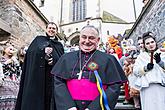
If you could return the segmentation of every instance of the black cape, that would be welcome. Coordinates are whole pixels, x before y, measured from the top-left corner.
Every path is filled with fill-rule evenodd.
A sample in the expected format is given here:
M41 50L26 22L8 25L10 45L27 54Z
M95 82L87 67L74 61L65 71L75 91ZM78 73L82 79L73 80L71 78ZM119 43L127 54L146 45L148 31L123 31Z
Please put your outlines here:
M45 47L52 47L53 49L52 55L53 59L53 65L55 64L64 52L64 50L62 44L56 40L52 40L48 38L50 37L44 36L37 36L32 42L29 47L26 54L23 67L23 72L21 78L20 87L19 91L16 105L15 110L47 110L46 104L49 105L48 102L52 96L51 97L53 82L50 72L53 66L49 65L48 64L47 60L45 60Z
M93 56L91 60L97 63L98 65L98 72L100 77L101 77L103 84L109 84L120 83L127 80L127 79L122 68L119 63L114 56L110 55L107 54L98 50L97 51ZM79 51L74 51L76 52L71 52L66 54L62 56L53 68L51 72L53 74L56 76L63 78L61 79L67 79L65 80L76 78L74 77L78 77L77 74L80 70L79 64L78 59L79 61ZM92 82L96 82L95 75L93 74L92 73L90 79Z
M80 110L85 110L83 109L88 108L92 110L101 110L99 102L99 97L98 97L93 101L85 101L81 100L77 101L73 100L67 88L66 83L67 80L76 79L78 78L77 74L80 70L79 63L79 51L74 51L76 52L72 52L65 54L61 57L53 68L51 73L55 75L55 87L54 92L56 99L56 106L58 110L66 110L72 107L76 107ZM114 56L101 52L97 50L96 52L91 59L91 61L93 61L98 64L98 68L97 70L101 79L102 79L103 84L107 85L108 87L105 92L106 92L111 110L113 110L117 102L118 97L120 92L120 87L122 83L127 81L127 79L122 68L119 63ZM92 73L90 77L88 77L92 82L96 82L96 79L94 73ZM85 102L87 104L81 104Z

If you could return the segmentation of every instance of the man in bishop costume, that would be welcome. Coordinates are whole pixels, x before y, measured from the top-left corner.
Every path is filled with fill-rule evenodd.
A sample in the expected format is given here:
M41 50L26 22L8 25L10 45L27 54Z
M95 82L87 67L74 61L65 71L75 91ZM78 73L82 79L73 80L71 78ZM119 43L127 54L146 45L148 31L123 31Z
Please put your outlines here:
M51 73L54 74L55 81L54 84L55 88L54 89L54 93L56 101L56 104L57 110L114 110L118 97L120 93L120 88L123 82L125 82L127 79L120 65L114 56L110 55L107 54L98 50L97 49L98 44L100 39L98 29L95 27L90 25L86 25L88 26L83 27L80 33L80 35L79 46L80 50L68 53L63 55L58 61L53 68Z

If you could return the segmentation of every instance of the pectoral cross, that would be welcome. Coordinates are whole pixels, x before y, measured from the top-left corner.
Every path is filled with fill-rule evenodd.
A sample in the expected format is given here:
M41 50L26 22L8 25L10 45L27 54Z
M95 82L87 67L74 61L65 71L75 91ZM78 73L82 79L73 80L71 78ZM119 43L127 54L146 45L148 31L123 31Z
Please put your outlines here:
M79 73L77 73L78 77L78 80L80 80L82 76L82 71L81 69Z

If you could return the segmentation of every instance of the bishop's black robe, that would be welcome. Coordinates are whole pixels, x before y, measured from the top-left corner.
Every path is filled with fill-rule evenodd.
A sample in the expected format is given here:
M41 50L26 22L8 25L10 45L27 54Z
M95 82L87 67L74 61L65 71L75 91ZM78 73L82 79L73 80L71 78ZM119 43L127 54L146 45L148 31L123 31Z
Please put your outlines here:
M94 51L88 54L89 53L84 53L79 51L71 52L66 54L61 57L53 68L51 73L55 75L55 87L54 92L56 100L56 104L57 110L67 110L72 107L76 107L80 110L85 110L83 109L88 108L91 110L101 110L100 104L99 102L100 96L98 96L93 100L74 100L74 99L69 90L68 83L69 82L78 78L77 72L78 74L80 70L80 62L82 66L87 62L87 63L94 62L98 65L98 69L97 70L102 81L103 85L107 86L105 92L107 96L110 108L113 110L117 102L118 97L120 92L120 88L121 84L127 80L127 79L120 65L114 56L101 52L97 50L96 50L95 54L93 54ZM86 66L83 71L82 78L83 79L89 79L90 82L92 82L96 83L96 79L94 74L92 70L91 72ZM83 88L79 91L77 91L79 95L82 91L83 92L82 94L88 95L88 93L84 93L83 90L86 88ZM77 86L75 83L75 88L76 90ZM88 61L89 57L91 59ZM92 53L93 55L91 58ZM82 61L82 62L79 61L83 60Z
M32 42L29 47L26 54L24 63L23 68L23 72L21 78L20 87L19 91L16 105L15 110L51 110L51 106L55 105L53 101L54 101L54 98L52 94L53 88L54 88L53 83L54 78L50 72L51 71L53 66L58 60L64 52L64 50L62 44L55 39L51 39L47 36L37 36ZM53 49L52 53L53 61L53 65L49 65L47 60L45 58L45 47L52 47ZM53 110L55 110L55 107L53 107Z

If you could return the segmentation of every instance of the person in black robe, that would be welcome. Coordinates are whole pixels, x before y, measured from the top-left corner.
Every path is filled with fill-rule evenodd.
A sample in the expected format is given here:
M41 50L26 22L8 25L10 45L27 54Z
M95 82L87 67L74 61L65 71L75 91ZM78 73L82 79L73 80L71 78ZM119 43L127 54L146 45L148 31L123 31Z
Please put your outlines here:
M53 75L50 73L54 64L55 64L64 52L63 45L59 42L58 41L57 37L55 36L58 30L57 26L55 23L51 22L47 24L46 31L46 36L37 36L32 42L28 48L28 49L26 53L24 62L23 66L23 70L21 78L20 87L16 104L15 110L56 110L55 107L55 100L53 94L54 85L53 87L54 80Z
M79 42L80 50L68 53L67 53L60 58L53 68L51 72L54 76L55 81L54 82L54 92L57 110L110 110L114 110L114 108L117 102L118 97L120 92L120 88L123 82L127 81L127 79L119 63L114 56L110 55L107 54L98 50L97 49L98 44L100 39L99 37L99 33L98 29L93 26L89 25L84 27L83 27L80 33L80 38Z

